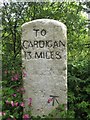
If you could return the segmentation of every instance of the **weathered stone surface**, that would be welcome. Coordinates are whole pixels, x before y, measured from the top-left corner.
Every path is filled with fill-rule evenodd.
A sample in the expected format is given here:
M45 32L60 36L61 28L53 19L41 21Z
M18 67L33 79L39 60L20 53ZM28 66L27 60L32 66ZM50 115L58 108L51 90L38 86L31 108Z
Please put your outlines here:
M58 21L49 19L39 19L23 24L22 27L22 48L23 46L22 53L22 62L27 74L27 76L23 78L24 80L24 86L26 91L24 95L25 104L26 108L24 109L27 109L27 104L28 104L27 100L28 98L32 98L32 114L36 116L36 115L40 115L41 117L44 113L44 115L48 115L51 111L57 107L59 103L62 104L67 104L67 58L66 60L67 49L66 51L67 46L66 41L67 37L66 30L66 26L62 23ZM52 96L59 96L55 98L57 99L57 101L55 100L53 106L53 101L48 101L48 99L51 100Z

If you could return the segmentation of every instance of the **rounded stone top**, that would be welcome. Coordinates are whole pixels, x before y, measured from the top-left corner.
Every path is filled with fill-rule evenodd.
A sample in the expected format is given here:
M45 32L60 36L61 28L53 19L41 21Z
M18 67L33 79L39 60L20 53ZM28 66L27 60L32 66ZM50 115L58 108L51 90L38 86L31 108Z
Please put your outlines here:
M24 23L22 26L22 28L28 26L29 24L33 24L36 23L34 24L38 23L45 24L49 24L49 23L53 24L57 26L61 26L62 28L67 29L66 25L61 22L57 20L51 19L38 19L28 22Z

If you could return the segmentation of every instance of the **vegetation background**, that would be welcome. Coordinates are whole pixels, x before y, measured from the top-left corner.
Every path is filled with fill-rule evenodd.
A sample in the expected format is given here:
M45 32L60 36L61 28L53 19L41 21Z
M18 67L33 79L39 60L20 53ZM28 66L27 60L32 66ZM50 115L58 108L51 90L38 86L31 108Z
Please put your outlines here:
M83 15L83 12L88 12L86 8L90 8L90 2L82 2L84 3L78 2L42 2L38 3L34 2L18 2L14 3L12 2L8 3L4 2L1 10L2 14L2 28L3 26L2 35L2 110L1 114L2 116L2 120L21 120L26 118L31 117L31 112L29 107L29 111L24 115L23 116L23 111L24 103L22 97L25 91L23 87L22 73L23 67L22 69L21 52L21 26L23 23L37 19L46 18L50 19L54 19L63 22L67 27L67 44L68 48L67 52L68 58L68 90L68 110L69 111L65 112L64 111L59 109L53 112L52 113L52 117L56 117L57 116L61 118L72 118L76 120L78 119L83 120L90 120L90 43L88 33L90 27L88 26L88 22L87 18ZM38 120L42 119L39 117L37 117ZM46 116L47 120L48 120L49 116Z

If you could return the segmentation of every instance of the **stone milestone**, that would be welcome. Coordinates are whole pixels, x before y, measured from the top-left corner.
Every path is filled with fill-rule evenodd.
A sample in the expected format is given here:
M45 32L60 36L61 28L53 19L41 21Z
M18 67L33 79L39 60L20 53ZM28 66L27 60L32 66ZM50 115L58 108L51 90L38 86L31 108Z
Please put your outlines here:
M26 76L24 77L23 78L24 83L23 84L25 89L25 93L23 97L23 98L25 102L25 110L27 110L28 106L28 99L31 98L32 98L32 108L31 106L32 111L32 115L37 116L37 115L41 116L43 115L47 115L55 109L60 104L68 105L67 104L67 55L67 41L66 43L67 35L67 31L66 26L62 23L58 21L50 19L38 19L26 23L22 25L22 38L21 42L22 46L22 61L23 67L25 67Z

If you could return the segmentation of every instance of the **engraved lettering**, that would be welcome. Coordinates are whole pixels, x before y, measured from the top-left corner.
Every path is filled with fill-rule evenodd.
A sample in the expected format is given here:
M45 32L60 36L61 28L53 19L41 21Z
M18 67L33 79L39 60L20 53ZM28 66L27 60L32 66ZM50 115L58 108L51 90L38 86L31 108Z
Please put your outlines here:
M28 49L29 47L28 42L29 41L25 40L23 42L23 48Z
M35 32L36 38L37 36L37 32L38 34L39 29L33 29Z
M46 30L44 29L42 30L41 31L41 35L44 36L46 35Z

